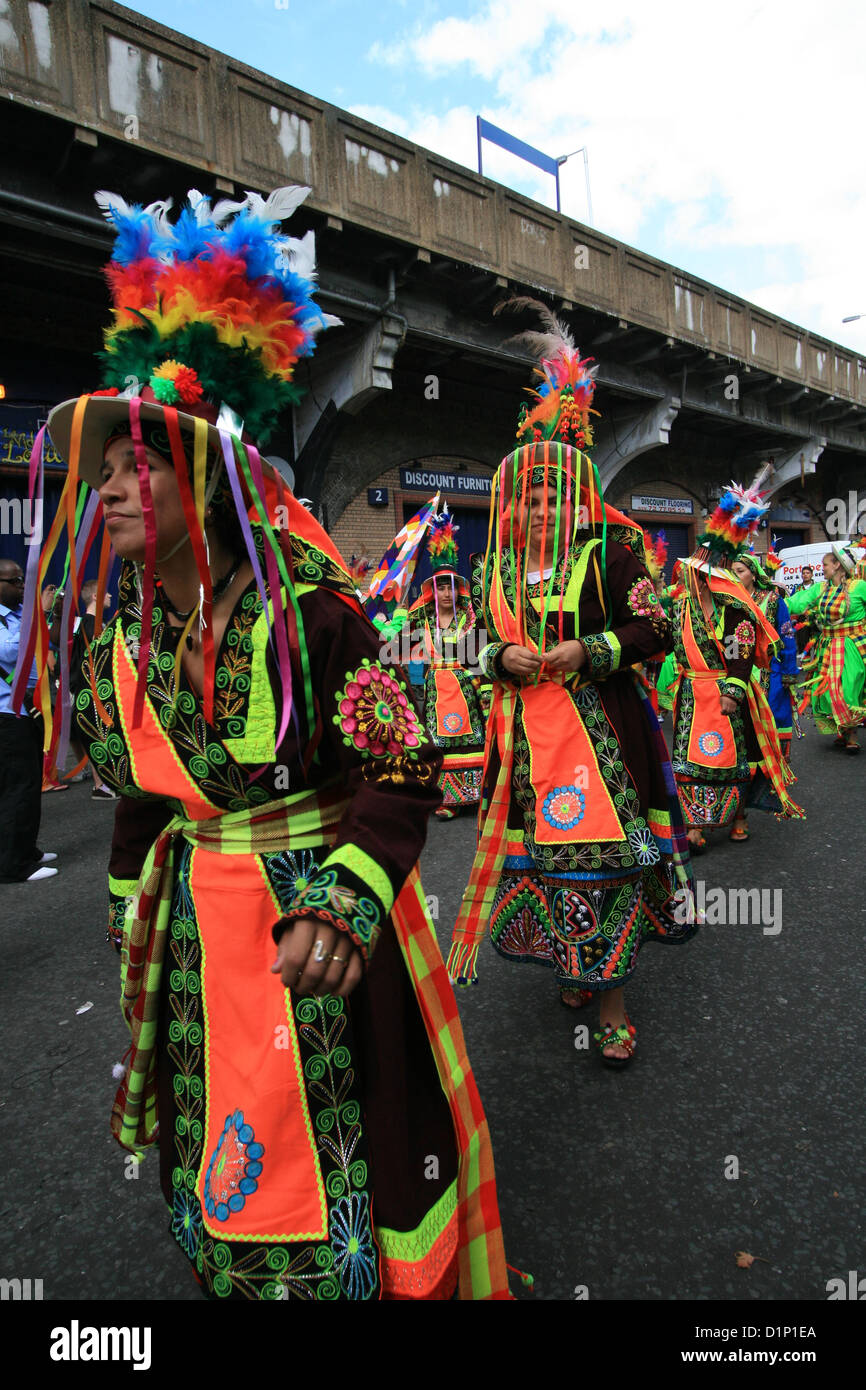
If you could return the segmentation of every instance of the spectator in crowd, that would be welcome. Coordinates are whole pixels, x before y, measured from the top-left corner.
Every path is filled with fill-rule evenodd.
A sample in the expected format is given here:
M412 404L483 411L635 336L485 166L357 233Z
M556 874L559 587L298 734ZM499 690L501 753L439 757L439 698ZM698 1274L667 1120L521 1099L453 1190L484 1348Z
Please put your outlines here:
M35 663L30 675L25 709L16 717L11 711L12 686L19 648L24 579L20 566L12 559L0 559L0 882L34 881L54 876L58 870L49 866L58 856L54 853L45 853L36 845L41 813L40 797L42 774L44 722L41 713L32 712L32 693L36 678Z

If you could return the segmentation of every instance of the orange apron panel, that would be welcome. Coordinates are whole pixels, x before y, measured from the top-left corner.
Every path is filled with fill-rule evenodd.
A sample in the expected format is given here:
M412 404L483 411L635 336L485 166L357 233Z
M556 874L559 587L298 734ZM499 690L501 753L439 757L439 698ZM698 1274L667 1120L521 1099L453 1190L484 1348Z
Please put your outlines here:
M689 738L688 761L702 767L723 768L735 767L737 763L737 753L730 718L722 713L720 707L720 695L716 679L693 679L692 686L694 701L694 711Z
M183 767L168 738L156 717L150 699L146 696L143 706L142 724L127 741L134 761L136 783L141 789L164 797L169 796L182 801L188 819L207 819L223 813L199 792L195 783ZM113 655L115 689L125 731L129 733L136 687L136 671L118 626Z
M606 841L622 841L626 838L597 761L595 750L569 694L557 683L546 681L535 687L525 687L521 693L524 729L530 746L531 781L536 800L536 842L546 844Z
M437 735L441 737L452 737L465 736L471 732L471 720L469 708L454 671L449 669L439 669L433 672L436 689L436 711Z
M210 1097L201 1165L196 1185L206 1228L214 1236L232 1240L288 1240L327 1239L327 1208L301 1070L290 996L270 970L276 954L271 929L277 915L255 856L221 854L197 848L192 855L190 879L202 943L202 988L206 1022L205 1063Z

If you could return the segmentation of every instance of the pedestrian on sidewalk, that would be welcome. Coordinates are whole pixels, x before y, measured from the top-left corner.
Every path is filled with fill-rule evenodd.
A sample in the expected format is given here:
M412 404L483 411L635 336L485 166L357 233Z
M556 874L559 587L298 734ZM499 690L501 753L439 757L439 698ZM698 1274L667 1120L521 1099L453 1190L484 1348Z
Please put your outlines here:
M12 710L12 685L19 652L24 584L24 575L17 562L3 557L0 561L0 882L35 881L55 876L58 870L50 866L57 858L56 853L42 851L37 844L41 815L41 796L44 726L42 714L33 710L32 697L36 679L35 662L26 683L25 706L18 716Z

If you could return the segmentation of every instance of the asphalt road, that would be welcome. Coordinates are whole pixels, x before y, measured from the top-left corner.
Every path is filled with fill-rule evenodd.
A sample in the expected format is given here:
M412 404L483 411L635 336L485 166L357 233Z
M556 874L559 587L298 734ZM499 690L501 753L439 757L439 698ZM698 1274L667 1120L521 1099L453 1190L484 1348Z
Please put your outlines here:
M494 1142L508 1261L535 1276L535 1298L543 1300L827 1300L827 1281L866 1271L864 1239L863 986L866 946L863 870L866 859L866 754L848 759L810 729L793 754L808 822L783 824L753 813L751 840L741 846L720 838L696 866L709 889L766 889L763 920L705 926L693 941L680 947L646 946L627 997L640 1042L636 1060L624 1073L605 1070L594 1052L575 1046L575 1027L595 1024L594 1007L575 1015L561 1007L547 969L507 963L482 947L479 985L459 993L461 1015ZM5 1176L0 1203L0 1276L43 1279L44 1299L201 1300L169 1229L153 1156L136 1171L107 1132L115 1063L127 1047L118 1007L117 957L104 942L104 871L113 813L111 804L93 803L88 783L43 798L42 847L59 851L62 873L48 882L0 887L0 1115ZM426 893L438 897L438 934L445 951L473 852L473 821L433 822L421 865ZM740 1250L756 1257L749 1269L736 1266Z

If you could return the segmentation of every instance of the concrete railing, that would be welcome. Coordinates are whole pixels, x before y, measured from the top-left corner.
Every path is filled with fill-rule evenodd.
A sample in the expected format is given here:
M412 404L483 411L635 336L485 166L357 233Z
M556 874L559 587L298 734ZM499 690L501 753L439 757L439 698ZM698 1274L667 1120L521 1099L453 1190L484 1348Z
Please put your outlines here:
M82 139L105 136L128 141L212 174L226 190L236 187L265 190L286 182L306 182L314 189L309 204L332 218L379 232L420 250L423 257L444 256L599 311L845 401L866 404L866 362L856 354L515 193L498 184L106 0L9 0L0 24L0 95L64 118L80 127Z

